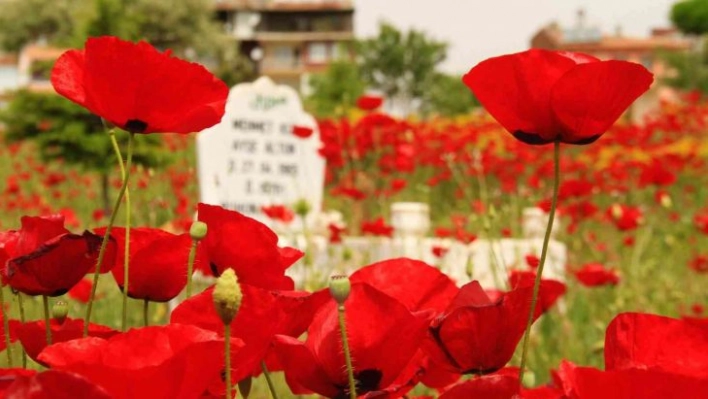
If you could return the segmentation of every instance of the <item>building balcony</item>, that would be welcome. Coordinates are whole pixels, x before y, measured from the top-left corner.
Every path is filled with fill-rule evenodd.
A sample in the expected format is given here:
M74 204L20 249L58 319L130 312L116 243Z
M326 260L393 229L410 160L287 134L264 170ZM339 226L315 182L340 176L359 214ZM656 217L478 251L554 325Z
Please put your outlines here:
M227 11L249 10L256 11L281 11L285 12L292 11L315 11L338 10L354 10L354 5L353 0L215 0L215 9Z
M305 72L305 65L297 59L290 59L264 58L259 65L259 73L267 75L299 75Z
M315 32L299 31L294 31L292 32L254 32L253 39L257 41L272 42L294 42L317 41L350 41L354 39L354 33L350 31Z

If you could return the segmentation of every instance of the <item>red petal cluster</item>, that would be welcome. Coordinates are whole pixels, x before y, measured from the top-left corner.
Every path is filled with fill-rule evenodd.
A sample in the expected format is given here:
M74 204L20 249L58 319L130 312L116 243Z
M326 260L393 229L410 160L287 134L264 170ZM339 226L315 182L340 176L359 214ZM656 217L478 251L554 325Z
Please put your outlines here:
M169 56L169 52L161 52L145 42L134 43L114 37L88 38L84 50L69 50L59 58L52 69L51 82L57 92L124 130L136 133L187 133L198 132L219 123L223 115L228 91L227 86L200 65Z

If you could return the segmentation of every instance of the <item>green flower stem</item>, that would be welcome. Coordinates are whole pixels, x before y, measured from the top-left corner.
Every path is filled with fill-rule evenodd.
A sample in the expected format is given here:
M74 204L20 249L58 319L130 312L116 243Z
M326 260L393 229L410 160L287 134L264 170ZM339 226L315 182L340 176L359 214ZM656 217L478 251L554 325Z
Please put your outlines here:
M338 305L338 317L343 349L346 365L348 377L349 387L349 393L350 399L357 399L356 386L356 382L354 378L354 372L352 364L351 355L347 337L345 317L345 309L343 304Z
M542 247L541 255L533 288L533 292L529 314L523 340L522 353L519 372L519 384L522 383L525 367L528 350L530 332L533 321L544 267L546 259L557 205L560 180L560 141L554 141L554 174L553 193L551 207L547 226Z
M149 324L148 310L149 306L149 301L148 299L144 299L143 306L143 323L144 327L147 327Z
M231 376L231 361L230 348L231 328L230 324L225 324L224 327L225 353L225 367L226 389L226 399L233 399L232 391Z
M25 321L25 317L24 306L23 302L22 295L21 293L17 292L18 306L20 314L20 320L23 325L24 325ZM21 347L22 353L22 360L23 368L27 369L27 356L25 351L23 347Z
M11 368L13 367L13 362L10 343L10 337L9 318L4 309L5 300L4 299L4 285L0 284L0 309L4 310L2 311L4 334L4 338L6 347L6 351L8 363L8 367Z
M48 298L46 295L42 295L44 314L45 324L46 340L47 346L51 345L52 343L51 327L49 309Z
M267 384L271 394L272 399L278 399L278 396L276 392L274 384L270 375L269 371L266 366L265 361L261 361L261 368L265 377Z
M130 246L130 233L131 217L130 192L129 187L126 187L124 196L126 205L125 220L125 231L124 264L123 294L122 301L122 318L121 329L124 333L127 328L127 296L129 284L129 264L130 254L129 250ZM118 160L122 180L125 180L126 176L126 170L118 143L116 139L114 130L110 130L109 134L114 151Z
M95 269L93 280L93 285L86 313L83 336L87 338L91 315L92 308L98 284L98 279L105 254L111 230L115 222L116 217L128 185L130 174L130 170L132 163L134 133L130 133L129 137L124 179L110 217L101 245ZM127 293L127 284L123 291Z
M192 277L198 242L198 241L193 239L192 242L188 258L187 271L186 299L190 298L192 293Z

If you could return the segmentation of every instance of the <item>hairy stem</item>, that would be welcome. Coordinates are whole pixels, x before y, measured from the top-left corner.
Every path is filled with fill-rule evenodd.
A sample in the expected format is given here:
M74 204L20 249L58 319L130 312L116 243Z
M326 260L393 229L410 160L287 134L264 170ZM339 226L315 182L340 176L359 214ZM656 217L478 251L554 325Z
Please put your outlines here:
M349 385L349 393L350 399L356 399L357 395L356 390L356 382L354 378L354 372L352 364L351 355L347 337L345 317L345 309L343 304L338 305L338 316L343 350L345 358Z
M124 179L113 208L101 245L97 259L93 280L93 285L87 308L83 336L87 338L93 305L98 284L98 280L110 235L111 230L115 222L116 217L128 185L132 161L133 149L134 133L130 133L129 136L127 156ZM127 286L124 286L124 292L127 292Z
M560 182L560 141L554 142L554 174L553 193L550 212L547 226L542 247L541 255L535 278L531 303L526 327L523 340L522 353L519 372L519 383L522 383L526 361L527 357L530 331L534 318L543 270L547 255L554 219L558 198L558 194Z
M48 298L46 295L42 295L44 314L45 324L46 342L47 346L51 345L52 344L52 340L50 320L48 300Z

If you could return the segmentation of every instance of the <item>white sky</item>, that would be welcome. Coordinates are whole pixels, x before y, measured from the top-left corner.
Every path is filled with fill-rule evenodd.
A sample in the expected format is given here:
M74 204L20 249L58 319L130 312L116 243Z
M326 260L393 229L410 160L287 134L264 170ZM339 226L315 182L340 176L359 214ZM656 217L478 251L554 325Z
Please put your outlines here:
M378 31L378 21L383 20L389 21L402 30L410 28L422 29L435 39L449 42L448 58L443 69L453 73L464 73L479 61L492 56L527 50L532 35L543 26L555 20L565 27L573 27L577 21L577 9L584 8L587 24L600 27L603 33L612 34L619 24L624 35L641 37L649 35L651 27L668 27L670 6L678 0L378 0L355 0L355 31L358 37L374 36Z

